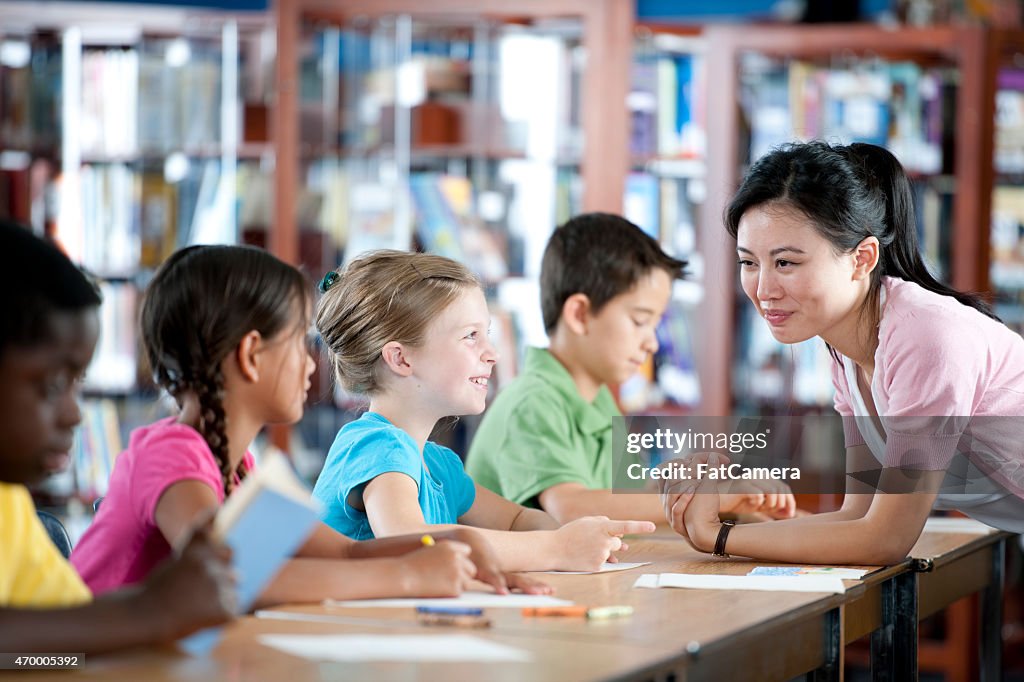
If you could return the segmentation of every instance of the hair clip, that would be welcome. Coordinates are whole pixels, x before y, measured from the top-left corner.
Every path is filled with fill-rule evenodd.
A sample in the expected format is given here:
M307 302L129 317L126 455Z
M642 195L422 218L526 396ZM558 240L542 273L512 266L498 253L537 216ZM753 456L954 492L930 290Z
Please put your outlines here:
M326 293L340 278L340 274L332 270L325 275L319 283L318 288L321 293Z

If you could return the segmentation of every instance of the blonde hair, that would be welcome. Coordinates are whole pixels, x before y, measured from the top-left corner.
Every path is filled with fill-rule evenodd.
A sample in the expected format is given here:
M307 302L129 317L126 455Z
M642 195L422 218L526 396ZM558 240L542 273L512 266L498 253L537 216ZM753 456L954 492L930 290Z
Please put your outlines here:
M331 365L338 381L349 391L372 395L382 388L377 370L383 347L390 341L413 347L421 346L429 323L469 287L481 286L476 277L461 263L441 256L392 250L377 250L361 255L333 277L329 272L330 283L316 306L315 325L327 348Z

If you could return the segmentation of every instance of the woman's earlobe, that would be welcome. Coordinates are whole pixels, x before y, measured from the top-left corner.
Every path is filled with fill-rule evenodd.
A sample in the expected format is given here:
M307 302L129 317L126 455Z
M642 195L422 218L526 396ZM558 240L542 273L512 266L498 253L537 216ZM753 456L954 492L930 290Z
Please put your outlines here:
M880 254L880 245L876 237L867 237L857 246L854 254L855 264L855 279L862 279L870 276L871 274L879 264Z

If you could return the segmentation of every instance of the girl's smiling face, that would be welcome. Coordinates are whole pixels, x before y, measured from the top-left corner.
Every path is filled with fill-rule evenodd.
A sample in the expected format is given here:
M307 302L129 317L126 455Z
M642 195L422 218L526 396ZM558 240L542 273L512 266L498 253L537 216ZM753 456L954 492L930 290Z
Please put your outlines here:
M495 348L488 338L490 316L483 292L477 286L468 286L443 312L429 324L422 346L406 349L418 387L434 395L438 417L481 413L485 408L489 379L498 356Z
M857 311L866 291L865 283L858 269L855 253L837 254L831 243L821 236L807 217L790 206L776 203L756 206L746 211L739 222L737 237L737 250L742 288L761 316L766 320L773 335L780 342L791 345L818 336L827 338Z

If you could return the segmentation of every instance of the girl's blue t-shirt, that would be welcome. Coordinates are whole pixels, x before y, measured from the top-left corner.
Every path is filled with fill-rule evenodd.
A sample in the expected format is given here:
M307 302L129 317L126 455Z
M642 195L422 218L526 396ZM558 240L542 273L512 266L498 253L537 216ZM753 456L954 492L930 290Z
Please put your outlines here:
M384 473L399 472L407 475L417 483L419 504L427 524L455 524L471 507L475 499L475 484L465 472L462 461L452 450L429 441L425 445L422 458L414 438L379 414L368 412L341 429L331 447L324 467L314 487L313 496L322 503L321 519L336 530L356 540L371 539L375 537L365 512L353 508L346 501L353 490L361 491L372 479Z

